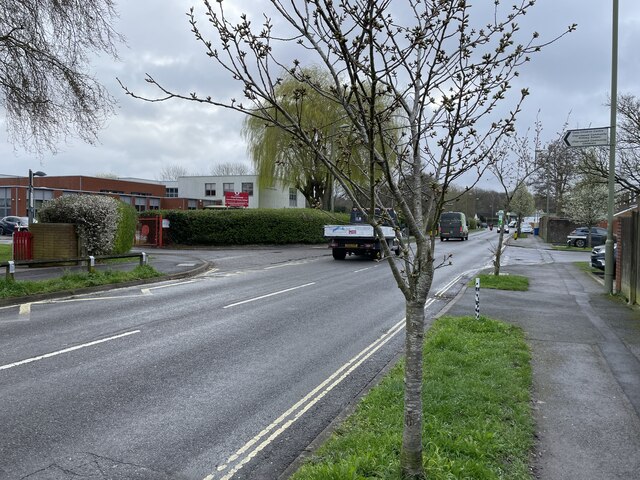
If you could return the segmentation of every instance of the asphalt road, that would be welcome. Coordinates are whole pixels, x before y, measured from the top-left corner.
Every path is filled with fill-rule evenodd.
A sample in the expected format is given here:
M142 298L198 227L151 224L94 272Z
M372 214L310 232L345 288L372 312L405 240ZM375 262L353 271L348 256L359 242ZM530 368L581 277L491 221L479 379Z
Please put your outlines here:
M359 397L380 371L402 351L404 302L386 264L357 258L333 261L327 248L297 248L222 249L198 252L216 267L195 278L0 309L0 479L70 479L85 474L88 478L137 479L276 479L327 425ZM453 265L437 269L426 314L433 316L452 298L476 269L488 265L497 234L486 230L463 242L437 242L436 255L452 254ZM552 254L508 248L504 262L553 262Z

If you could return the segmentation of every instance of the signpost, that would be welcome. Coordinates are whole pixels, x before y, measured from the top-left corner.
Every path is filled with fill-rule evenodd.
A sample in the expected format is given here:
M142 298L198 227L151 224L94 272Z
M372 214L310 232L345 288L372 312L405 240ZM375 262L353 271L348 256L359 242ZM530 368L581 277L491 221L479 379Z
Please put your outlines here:
M605 127L601 128L594 128L584 129L568 130L563 139L564 142L567 147L583 147L606 146L610 146L609 137L609 127Z

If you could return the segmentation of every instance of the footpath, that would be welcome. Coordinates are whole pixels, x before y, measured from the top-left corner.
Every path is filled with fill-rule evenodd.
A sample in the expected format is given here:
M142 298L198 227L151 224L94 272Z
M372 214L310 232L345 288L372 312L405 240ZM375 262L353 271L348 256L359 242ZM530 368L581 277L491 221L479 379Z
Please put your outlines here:
M480 288L479 299L481 315L518 325L523 329L532 353L533 365L533 404L537 429L536 455L533 461L535 478L554 480L581 480L640 479L640 311L604 294L604 287L592 276L569 262L501 267L502 273L523 275L529 278L529 291L515 292ZM463 289L446 315L474 315L475 287ZM509 248L548 248L538 237L531 236L509 242Z

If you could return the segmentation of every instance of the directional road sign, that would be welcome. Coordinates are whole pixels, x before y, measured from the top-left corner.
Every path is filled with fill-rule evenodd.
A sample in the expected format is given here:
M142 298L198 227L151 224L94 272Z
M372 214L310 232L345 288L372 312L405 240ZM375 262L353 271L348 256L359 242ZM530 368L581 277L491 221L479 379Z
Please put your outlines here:
M563 139L565 144L569 147L584 147L605 146L609 146L609 127L604 127L602 128L594 128L584 129L568 130Z

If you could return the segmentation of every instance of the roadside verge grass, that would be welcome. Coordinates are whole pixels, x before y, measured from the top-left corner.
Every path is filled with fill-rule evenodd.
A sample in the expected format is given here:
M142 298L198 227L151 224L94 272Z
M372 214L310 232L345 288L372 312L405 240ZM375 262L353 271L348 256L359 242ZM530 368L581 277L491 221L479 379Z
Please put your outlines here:
M0 298L8 298L25 296L37 294L73 290L86 287L97 286L158 277L163 275L152 267L147 265L143 266L138 266L129 271L107 270L99 270L93 273L84 272L78 273L73 273L69 272L65 273L59 278L37 281L8 281L3 278L0 282Z
M529 281L527 277L519 275L506 275L480 274L475 277L469 282L468 286L474 286L476 277L480 277L480 288L486 288L516 291L527 291L529 286Z
M532 376L529 351L520 328L482 317L478 321L471 317L442 317L436 321L427 334L424 350L424 386L423 391L424 413L424 464L428 479L470 478L479 479L531 479L528 463L529 455L534 443L534 426L530 404L530 395ZM399 452L401 444L403 417L403 362L400 362L361 402L354 412L291 478L295 480L359 479L364 478L400 480Z
M11 260L12 254L12 245L8 244L0 244L0 262L5 262L9 260Z

